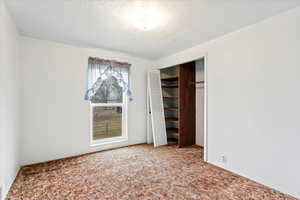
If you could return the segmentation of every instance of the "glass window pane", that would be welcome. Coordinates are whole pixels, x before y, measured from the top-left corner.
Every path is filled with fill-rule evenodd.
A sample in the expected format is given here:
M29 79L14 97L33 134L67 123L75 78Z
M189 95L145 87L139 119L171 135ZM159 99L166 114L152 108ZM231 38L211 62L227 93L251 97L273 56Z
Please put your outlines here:
M105 139L107 138L118 137L122 136L122 107L120 106L95 106L97 107L93 107L93 140Z

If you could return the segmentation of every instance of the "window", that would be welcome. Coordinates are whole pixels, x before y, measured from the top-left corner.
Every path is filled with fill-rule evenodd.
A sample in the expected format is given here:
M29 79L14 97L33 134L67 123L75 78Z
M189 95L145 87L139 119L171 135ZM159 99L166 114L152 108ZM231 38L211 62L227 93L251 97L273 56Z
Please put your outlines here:
M127 140L127 129L126 125L127 125L126 121L127 117L127 99L123 97L122 102L118 103L91 103L91 144L99 144L106 143L123 140Z
M97 140L115 137L121 137L122 135L122 106L93 106L93 140Z
M90 121L91 126L90 128L91 132L90 137L92 145L127 140L127 98L132 99L129 81L129 70L130 64L121 62L90 57L88 60L88 68L87 73L85 97L84 99L90 101L91 108Z

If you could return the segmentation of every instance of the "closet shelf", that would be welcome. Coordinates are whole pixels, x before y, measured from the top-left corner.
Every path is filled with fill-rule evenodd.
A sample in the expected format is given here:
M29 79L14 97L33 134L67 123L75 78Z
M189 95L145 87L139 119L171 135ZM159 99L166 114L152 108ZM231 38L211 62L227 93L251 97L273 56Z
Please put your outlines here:
M161 80L164 81L174 81L178 80L178 76L170 76L168 77L162 77Z
M175 99L179 97L177 96L163 96L163 98L170 98Z
M172 138L168 138L168 145L178 145L178 139Z
M164 107L165 110L177 110L179 108L177 107Z
M178 128L168 128L166 129L167 133L168 134L178 134Z
M162 87L165 88L178 88L178 85L176 84L163 84Z
M179 119L174 117L168 117L164 119L168 122L179 123Z

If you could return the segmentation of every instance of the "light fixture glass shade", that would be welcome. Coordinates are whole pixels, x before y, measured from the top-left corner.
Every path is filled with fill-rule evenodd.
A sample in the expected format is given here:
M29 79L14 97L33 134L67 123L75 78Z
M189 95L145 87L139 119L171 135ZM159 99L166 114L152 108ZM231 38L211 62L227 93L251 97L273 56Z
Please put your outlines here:
M135 27L140 30L147 31L155 29L157 27L162 24L164 18L162 14L159 10L158 8L150 7L139 7L131 11L130 16L130 21L134 27Z

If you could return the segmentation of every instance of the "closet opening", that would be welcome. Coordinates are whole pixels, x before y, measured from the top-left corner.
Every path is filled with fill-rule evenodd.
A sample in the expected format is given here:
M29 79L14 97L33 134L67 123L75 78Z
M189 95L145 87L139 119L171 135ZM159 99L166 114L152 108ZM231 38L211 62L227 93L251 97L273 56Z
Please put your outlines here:
M185 63L159 69L157 73L160 75L161 99L162 109L162 115L165 120L165 127L161 126L166 132L161 134L166 136L168 145L175 145L179 148L195 145L200 146L203 150L203 155L201 157L206 160L206 134L206 95L205 56L203 58Z

